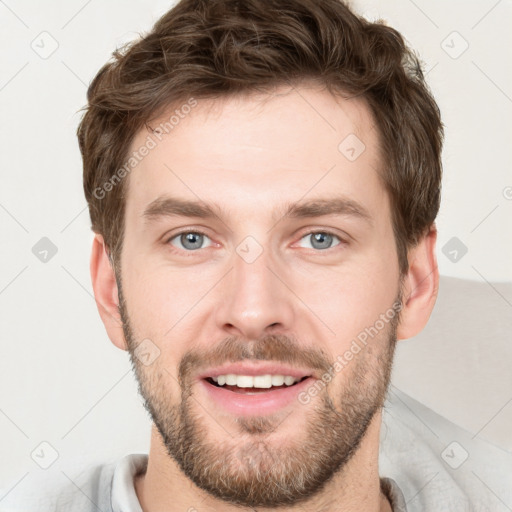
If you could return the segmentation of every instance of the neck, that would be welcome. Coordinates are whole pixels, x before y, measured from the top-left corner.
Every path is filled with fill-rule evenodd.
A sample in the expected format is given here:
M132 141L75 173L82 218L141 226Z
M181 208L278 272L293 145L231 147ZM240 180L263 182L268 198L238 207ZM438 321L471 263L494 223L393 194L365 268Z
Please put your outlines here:
M393 512L389 502L380 489L380 481L378 471L378 455L381 412L378 412L374 417L358 449L343 469L332 478L324 487L321 492L309 500L287 508L279 507L280 512L298 512L306 509L321 512L356 512L363 510L370 512ZM153 424L147 470L145 474L137 476L134 481L137 496L144 512L170 512L186 510L201 510L201 512L212 512L220 510L224 512L241 512L253 510L224 502L210 495L198 487L183 474L174 460L169 457L158 432ZM274 509L262 508L258 507L258 512L269 512Z

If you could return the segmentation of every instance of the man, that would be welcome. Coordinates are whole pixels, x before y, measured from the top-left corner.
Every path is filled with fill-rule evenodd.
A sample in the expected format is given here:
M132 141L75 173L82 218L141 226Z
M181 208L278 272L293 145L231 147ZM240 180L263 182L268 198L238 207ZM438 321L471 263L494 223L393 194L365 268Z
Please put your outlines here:
M157 22L150 33L119 52L99 72L89 87L87 110L77 132L84 163L84 187L95 235L91 260L92 281L99 312L113 344L129 353L153 427L149 457L129 456L114 471L95 472L96 495L88 498L91 510L196 511L399 511L408 509L398 482L379 473L379 444L382 416L396 341L417 335L427 323L436 299L439 278L435 256L436 220L440 200L442 127L438 109L425 84L417 61L395 29L365 21L338 0L182 0Z
M95 233L91 264L92 282L101 317L113 344L130 352L142 395L154 424L148 461L134 479L136 498L142 510L303 510L386 511L405 507L396 482L378 476L379 429L396 339L413 337L426 323L435 302L438 283L435 218L440 198L442 129L438 109L425 86L418 63L394 29L364 21L338 1L183 1L159 20L151 32L102 69L89 88L89 106L78 132L84 163L84 185ZM371 325L379 331L347 360L353 341Z
M159 20L150 33L120 53L97 74L88 91L88 109L77 132L84 161L84 185L95 235L90 269L97 305L110 339L119 349L128 350L153 427L149 457L134 475L130 510L247 510L382 511L406 509L400 489L394 481L378 475L380 425L396 340L414 336L425 326L435 302L439 278L435 254L435 221L440 199L442 127L437 106L425 86L418 63L395 30L360 19L338 0L212 1L183 0ZM354 342L370 326L378 331L355 349Z

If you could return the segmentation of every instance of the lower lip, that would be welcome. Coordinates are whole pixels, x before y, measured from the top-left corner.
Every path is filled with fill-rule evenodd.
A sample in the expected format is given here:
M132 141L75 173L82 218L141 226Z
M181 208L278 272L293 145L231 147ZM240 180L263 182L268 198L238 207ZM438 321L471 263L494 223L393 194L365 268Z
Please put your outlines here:
M313 378L310 377L292 386L264 392L257 392L251 395L239 393L215 386L204 379L199 380L209 397L227 411L235 415L241 416L250 415L261 415L274 413L293 403L299 403L298 396L301 392L305 391L313 382Z

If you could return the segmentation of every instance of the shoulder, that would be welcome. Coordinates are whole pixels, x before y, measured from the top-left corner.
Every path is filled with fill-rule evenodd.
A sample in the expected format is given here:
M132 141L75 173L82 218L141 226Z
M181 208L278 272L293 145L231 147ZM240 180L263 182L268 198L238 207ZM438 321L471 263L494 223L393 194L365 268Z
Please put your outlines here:
M504 503L512 503L512 490L510 483L512 472L512 454L475 436L426 407L392 385L383 410L380 445L379 468L381 476L392 478L403 492L408 512L430 510L493 511Z
M107 512L111 511L111 497L112 481L117 462L91 465L78 472L74 472L69 469L60 471L50 476L27 475L24 485L17 485L13 488L0 490L0 512L58 512L72 510L76 512L96 512L100 510Z

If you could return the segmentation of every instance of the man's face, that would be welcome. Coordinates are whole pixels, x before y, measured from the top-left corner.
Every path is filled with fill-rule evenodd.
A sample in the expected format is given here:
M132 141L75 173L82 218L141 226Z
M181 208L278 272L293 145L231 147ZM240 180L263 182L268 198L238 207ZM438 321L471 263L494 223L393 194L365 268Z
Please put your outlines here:
M367 107L358 100L341 100L314 89L280 90L280 94L261 102L262 96L201 102L165 137L141 130L130 149L137 150L147 141L148 133L157 143L130 174L126 206L126 225L121 263L120 300L124 331L145 404L168 452L194 484L221 499L249 507L271 507L299 502L312 496L351 459L383 402L389 379L398 319L389 312L400 296L398 263L388 198L376 172L379 167L378 136ZM232 373L246 375L268 362L287 367L283 374L307 378L292 386L255 389L216 386L210 378ZM169 198L212 205L215 216L192 216L163 201ZM342 208L326 211L318 207L333 199L343 200ZM287 215L288 208L314 201L317 205ZM240 371L225 370L230 363L247 363ZM136 347L140 342L148 356L136 357ZM280 374L279 368L258 373Z

